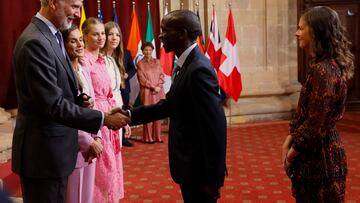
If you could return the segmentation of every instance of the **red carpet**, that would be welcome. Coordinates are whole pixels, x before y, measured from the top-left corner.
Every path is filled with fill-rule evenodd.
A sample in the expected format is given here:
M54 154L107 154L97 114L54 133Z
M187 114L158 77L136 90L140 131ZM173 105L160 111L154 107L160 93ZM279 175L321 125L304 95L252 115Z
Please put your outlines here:
M274 122L254 124L234 125L228 129L228 149L227 160L229 175L225 180L225 185L222 189L222 197L219 202L229 203L236 202L246 203L263 202L272 202L281 203L294 201L290 194L290 182L283 172L281 157L281 147L283 140L287 134L288 125L288 121L282 121L280 122ZM125 198L120 202L125 203L148 202L160 203L175 202L182 202L181 196L178 185L173 182L168 171L167 142L166 132L164 132L164 143L158 144L146 144L134 141L136 147L130 148L123 148L124 171L125 185ZM360 113L347 113L343 120L337 125L343 138L348 159L348 164L349 172L347 182L347 186L346 203L360 203ZM19 183L13 174L4 179L6 189L10 188L12 192L18 193L19 187L14 187L14 183ZM133 130L133 135L141 135L141 127ZM9 167L7 164L0 164L0 172ZM167 126L163 126L163 130L167 130Z
M274 122L255 124L233 125L228 130L228 149L227 160L229 175L225 180L225 185L222 190L222 197L219 202L229 203L242 202L246 203L255 202L274 202L278 203L289 202L295 202L290 193L290 182L283 171L281 158L281 146L287 134L288 125L288 121L282 121L280 122ZM135 148L124 148L123 153L125 180L125 197L121 202L129 203L136 202L182 202L179 188L171 179L168 169L167 144L167 137L163 136L165 142L161 144L156 144L150 145L139 142L135 142ZM347 187L346 202L351 203L360 202L360 113L347 113L345 117L338 125L340 131L347 151L349 172L347 182ZM134 130L133 134L140 135L142 127Z

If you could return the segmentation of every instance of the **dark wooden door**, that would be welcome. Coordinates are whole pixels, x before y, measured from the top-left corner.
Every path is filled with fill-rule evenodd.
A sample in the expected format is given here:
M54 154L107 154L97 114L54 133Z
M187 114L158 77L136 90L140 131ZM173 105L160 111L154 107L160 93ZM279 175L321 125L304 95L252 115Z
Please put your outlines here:
M360 20L359 16L360 6L360 0L298 0L298 19L304 11L308 8L321 5L324 6L328 6L333 9L338 13L341 20L342 24L347 30L347 35L348 39L352 42L352 46L351 50L355 57L355 69L354 76L349 83L348 94L348 110L360 110L360 72L359 68L360 66L359 62L360 56ZM305 74L308 67L308 59L305 54L303 50L298 49L298 78L301 83L305 80Z

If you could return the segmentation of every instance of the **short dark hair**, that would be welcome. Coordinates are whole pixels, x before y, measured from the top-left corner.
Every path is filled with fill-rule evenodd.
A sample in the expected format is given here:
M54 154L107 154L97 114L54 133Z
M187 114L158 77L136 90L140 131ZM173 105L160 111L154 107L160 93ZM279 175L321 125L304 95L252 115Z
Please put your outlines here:
M189 10L183 9L179 10L175 10L168 13L164 18L165 19L170 21L171 22L170 26L180 31L182 30L186 30L190 40L195 41L198 36L202 33L199 19L197 15L193 12Z
M142 42L141 50L144 51L145 47L152 47L150 48L154 49L154 47L152 43L150 42L144 42L143 44Z

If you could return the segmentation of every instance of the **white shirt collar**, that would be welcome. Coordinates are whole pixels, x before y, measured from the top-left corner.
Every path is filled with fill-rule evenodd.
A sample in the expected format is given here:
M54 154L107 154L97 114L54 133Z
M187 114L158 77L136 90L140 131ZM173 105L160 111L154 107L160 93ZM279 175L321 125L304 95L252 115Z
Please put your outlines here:
M52 23L38 12L35 16L36 17L42 21L48 26L51 31L54 36L57 31L58 33L58 29L53 25L55 24Z
M182 67L185 61L190 53L197 45L195 42L194 44L193 44L184 51L177 60L176 63L177 66Z

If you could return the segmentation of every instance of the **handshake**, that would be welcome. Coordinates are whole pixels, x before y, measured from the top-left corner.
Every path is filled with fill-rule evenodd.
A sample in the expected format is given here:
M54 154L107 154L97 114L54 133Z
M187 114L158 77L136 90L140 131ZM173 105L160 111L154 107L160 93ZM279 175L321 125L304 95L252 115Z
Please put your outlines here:
M108 127L109 129L113 130L117 130L125 126L131 122L131 118L130 120L128 111L126 111L120 108L121 107L118 107L114 108L109 112L104 113L104 125Z

